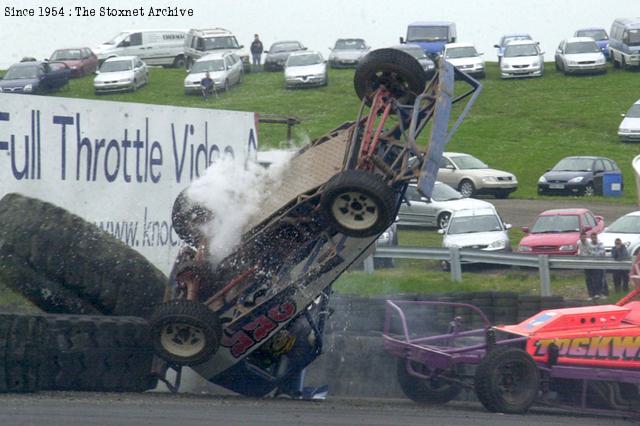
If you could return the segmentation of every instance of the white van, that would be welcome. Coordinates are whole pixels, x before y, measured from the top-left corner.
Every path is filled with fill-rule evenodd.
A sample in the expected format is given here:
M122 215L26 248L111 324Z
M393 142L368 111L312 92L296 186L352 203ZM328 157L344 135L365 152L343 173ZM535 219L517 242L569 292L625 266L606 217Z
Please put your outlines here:
M98 58L101 62L111 57L120 56L136 56L143 60L147 65L157 65L179 67L185 67L184 43L187 32L186 30L170 29L158 29L154 30L142 30L124 31L117 35L109 41L93 49Z
M209 29L190 29L184 41L184 49L187 69L190 69L192 64L202 57L211 53L229 51L233 52L239 55L245 66L249 64L249 55L245 52L241 52L244 46L239 44L235 36L229 31L223 28L213 28Z

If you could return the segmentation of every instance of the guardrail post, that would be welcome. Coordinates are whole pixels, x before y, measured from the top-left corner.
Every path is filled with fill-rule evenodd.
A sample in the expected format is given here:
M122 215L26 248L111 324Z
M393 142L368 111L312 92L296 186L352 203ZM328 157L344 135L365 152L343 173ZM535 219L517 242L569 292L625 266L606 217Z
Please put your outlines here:
M450 247L450 263L451 277L452 281L457 282L462 282L462 276L459 247Z
M364 259L364 260L363 264L365 273L369 274L373 274L375 269L374 268L374 262L373 255L371 255Z
M539 270L541 287L541 296L552 296L550 278L549 259L548 255L538 255L539 266Z

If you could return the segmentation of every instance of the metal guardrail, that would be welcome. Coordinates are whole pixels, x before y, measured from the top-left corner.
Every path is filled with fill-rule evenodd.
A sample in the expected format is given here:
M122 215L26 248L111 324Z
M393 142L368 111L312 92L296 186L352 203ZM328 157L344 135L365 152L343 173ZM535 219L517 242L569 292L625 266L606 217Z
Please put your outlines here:
M535 268L539 270L542 296L550 296L552 293L551 289L550 274L550 269L569 269L582 270L589 269L622 270L630 271L633 261L617 261L610 258L601 258L570 256L557 256L488 252L481 250L450 248L397 247L377 247L373 257L380 258L399 258L446 261L450 263L451 279L455 282L462 282L461 264L466 263L483 263ZM365 261L365 272L372 273L374 269L372 257L370 261Z

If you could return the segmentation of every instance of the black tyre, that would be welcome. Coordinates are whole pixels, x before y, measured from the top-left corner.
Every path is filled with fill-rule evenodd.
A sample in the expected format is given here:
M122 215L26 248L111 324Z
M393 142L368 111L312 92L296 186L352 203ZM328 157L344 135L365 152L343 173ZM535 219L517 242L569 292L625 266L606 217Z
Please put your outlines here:
M532 357L526 352L518 348L510 347L500 347L488 352L476 370L475 379L475 389L478 398L488 411L515 414L523 413L528 410L538 396L540 384L540 374L537 366Z
M186 62L184 56L180 55L176 57L173 62L173 67L176 68L185 68L186 64Z
M81 316L70 315L45 315L46 330L44 340L45 356L40 368L40 390L68 390L122 392L139 392L155 388L157 384L157 378L152 375L153 348L151 342L148 322L141 318L130 317Z
M408 372L406 363L411 362L404 359L399 359L397 366L397 376L398 382L404 394L413 401L420 404L443 404L452 400L457 397L461 390L461 387L442 378L426 379L422 379L412 375ZM412 368L421 374L428 375L429 373L427 369L424 365L416 363L412 363ZM450 374L445 377L450 377Z
M321 206L331 225L340 232L351 237L363 238L373 236L381 233L389 227L395 218L396 193L379 175L359 170L346 170L332 177L325 187L321 200Z
M419 62L409 54L395 49L386 48L372 51L360 60L356 68L354 79L355 90L358 97L370 105L372 101L374 92L383 84L401 104L411 104L416 96L424 91L427 80L423 69Z
M459 183L459 191L462 195L462 196L466 198L471 197L474 195L475 191L475 187L472 181L468 180L469 179L465 179Z
M213 218L212 212L204 206L190 199L187 194L187 187L180 192L174 203L172 213L172 224L175 231L182 240L191 245L195 246L202 237L201 226Z
M619 69L620 67L620 63L616 60L614 55L612 51L610 54L610 55L612 63L614 68Z
M197 365L207 360L217 351L222 334L221 325L216 314L204 305L195 301L183 300L175 300L158 306L151 318L151 334L153 345L157 355L169 362L181 365Z
M45 298L37 298L31 293L31 300L45 311L61 312L56 303L50 304L49 300L64 300L71 293L103 314L145 316L151 313L152 307L162 300L167 279L162 273L139 253L119 240L79 217L50 203L16 194L8 194L0 200L0 239L3 243L2 254L5 258L11 255L23 273L26 267L31 268L37 275L32 275L33 281L39 277L55 283L65 290ZM16 291L23 291L22 283L7 281ZM18 276L18 272L13 271L14 276Z
M4 315L0 316L0 392L35 392L38 388L38 370L43 358L42 340L44 327L40 318L32 315Z
M441 212L437 219L437 228L445 230L449 222L451 215L449 212Z
M510 193L509 191L498 191L494 193L495 198L500 199L505 199L509 197Z
M451 266L449 261L441 260L439 263L440 269L445 272L449 272L451 270Z

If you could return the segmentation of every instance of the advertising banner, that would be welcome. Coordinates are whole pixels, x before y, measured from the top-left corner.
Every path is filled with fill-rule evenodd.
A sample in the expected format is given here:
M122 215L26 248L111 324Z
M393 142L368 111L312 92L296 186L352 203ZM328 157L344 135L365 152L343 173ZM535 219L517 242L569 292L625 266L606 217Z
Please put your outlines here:
M0 93L0 196L14 192L51 202L72 212L112 234L142 254L164 272L168 274L181 243L171 226L171 209L177 194L225 155L244 160L254 159L257 148L255 113L244 112L38 96L25 96Z

